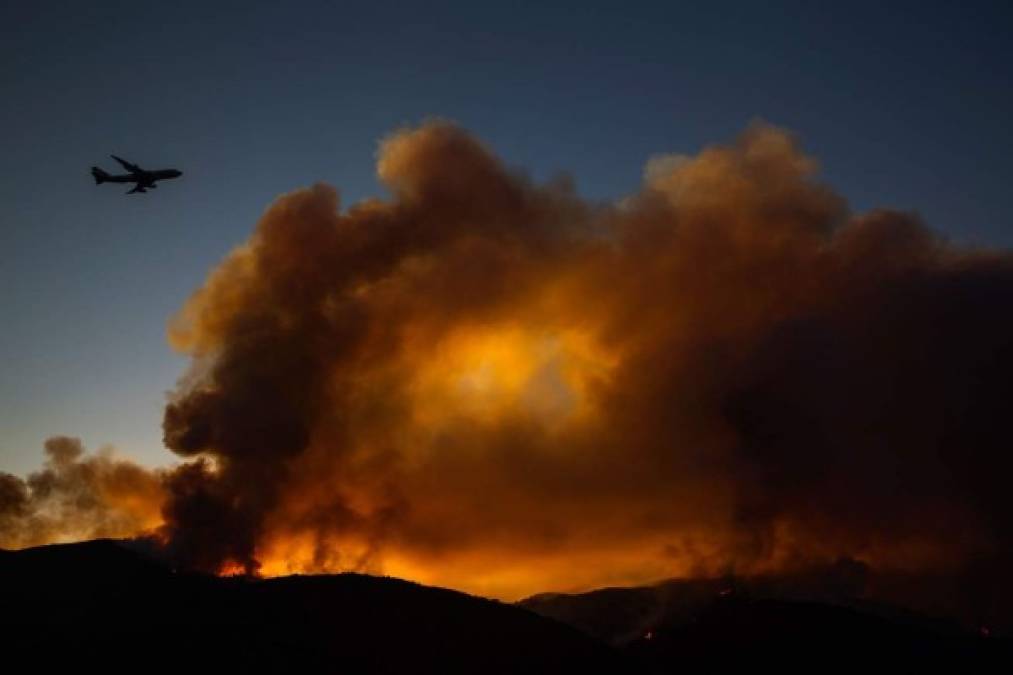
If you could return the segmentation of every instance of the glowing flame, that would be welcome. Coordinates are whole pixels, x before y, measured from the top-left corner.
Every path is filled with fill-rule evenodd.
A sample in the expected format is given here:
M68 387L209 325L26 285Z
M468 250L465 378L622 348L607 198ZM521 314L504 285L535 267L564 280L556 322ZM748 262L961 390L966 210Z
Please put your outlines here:
M243 576L247 574L246 568L240 563L233 561L226 561L220 568L218 571L218 576L229 577Z

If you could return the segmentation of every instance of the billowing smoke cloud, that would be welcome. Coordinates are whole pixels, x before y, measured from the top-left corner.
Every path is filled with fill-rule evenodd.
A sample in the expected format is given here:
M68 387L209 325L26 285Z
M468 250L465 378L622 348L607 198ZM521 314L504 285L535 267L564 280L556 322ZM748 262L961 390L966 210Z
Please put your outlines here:
M87 456L79 439L60 436L45 441L46 462L43 469L24 479L0 472L0 548L19 548L55 542L110 537L116 538L129 537L154 528L161 523L160 510L164 497L159 473L150 471L124 459L117 458L111 448L103 448L96 455Z
M507 168L474 138L455 126L437 122L396 134L381 144L377 171L393 196L341 210L334 189L320 185L283 196L268 210L251 239L228 258L187 305L170 330L173 345L194 356L194 370L165 412L165 443L184 457L206 458L173 476L165 514L168 538L190 564L213 569L226 565L271 571L363 566L493 593L736 570L756 572L846 556L892 568L949 568L1010 551L1005 416L1013 365L1013 258L1004 253L962 250L944 242L909 214L886 211L852 216L841 198L814 179L815 164L779 129L757 124L731 145L706 149L697 156L652 159L641 191L617 205L587 204L562 180L542 186Z
M165 475L162 537L181 564L212 571L288 572L362 568L509 598L540 590L638 582L673 576L765 573L851 559L878 569L993 579L1013 550L1013 509L1008 495L1007 402L1013 400L1013 256L1005 252L961 249L942 240L912 215L885 210L854 216L841 198L815 178L816 166L783 130L756 124L730 145L707 148L695 157L658 157L650 161L642 190L615 205L580 200L565 178L541 185L505 166L475 138L451 124L435 122L390 136L380 147L377 172L391 195L342 209L336 191L322 184L282 196L268 209L251 238L219 266L171 324L170 341L194 362L165 411L165 444L189 462Z

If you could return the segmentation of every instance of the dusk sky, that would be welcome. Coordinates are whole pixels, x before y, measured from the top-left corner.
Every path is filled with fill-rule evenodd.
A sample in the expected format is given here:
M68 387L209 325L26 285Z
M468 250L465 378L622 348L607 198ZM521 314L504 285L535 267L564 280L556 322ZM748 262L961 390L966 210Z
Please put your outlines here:
M109 444L150 466L179 461L161 445L164 399L187 363L166 344L166 323L229 250L245 240L262 212L280 194L321 181L337 186L345 206L382 191L373 169L378 141L400 127L435 117L451 119L484 140L508 165L522 167L541 180L565 171L588 200L615 200L637 189L646 161L658 153L695 153L708 144L728 141L758 118L792 130L823 168L821 176L860 211L883 205L914 212L956 242L1003 247L1013 246L1013 77L1013 11L1008 3L749 3L696 2L584 3L216 3L192 2L7 3L0 11L0 124L7 177L0 184L0 354L0 469L21 475L39 466L43 439L55 434L79 436L90 449ZM124 196L125 186L93 185L90 165L116 170L110 152L150 168L179 167L185 175L145 195Z

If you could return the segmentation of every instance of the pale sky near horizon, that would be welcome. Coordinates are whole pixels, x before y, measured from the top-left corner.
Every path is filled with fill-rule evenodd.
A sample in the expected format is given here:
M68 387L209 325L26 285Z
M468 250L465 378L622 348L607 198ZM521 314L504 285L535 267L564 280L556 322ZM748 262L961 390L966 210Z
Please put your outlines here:
M44 438L58 434L79 436L91 450L107 443L149 465L171 464L176 458L161 446L161 406L187 362L170 351L165 338L165 324L221 257L247 237L260 214L278 194L322 180L339 187L345 205L381 192L372 166L377 140L398 127L439 115L473 130L507 161L542 180L560 171L571 173L581 194L595 200L616 199L636 189L645 162L655 153L695 152L707 144L730 140L756 117L792 129L823 166L822 176L859 211L879 206L918 211L931 226L958 242L1001 247L1013 246L1013 76L1013 10L1007 2L775 3L522 3L183 3L9 3L0 10L0 123L7 173L0 185L0 355L0 470L23 474L40 465ZM87 167L115 169L110 152L152 168L179 167L186 175L146 195L124 196L122 185L94 186Z

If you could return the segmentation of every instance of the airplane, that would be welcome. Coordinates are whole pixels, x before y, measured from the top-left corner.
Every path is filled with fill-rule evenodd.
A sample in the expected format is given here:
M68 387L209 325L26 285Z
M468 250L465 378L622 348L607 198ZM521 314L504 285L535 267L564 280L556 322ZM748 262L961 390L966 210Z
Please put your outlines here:
M125 168L130 174L112 175L95 166L90 169L97 185L105 182L120 183L135 183L135 187L125 194L145 193L148 188L152 189L156 188L155 182L159 180L179 178L183 173L177 169L145 170L134 164L114 155L109 156Z

